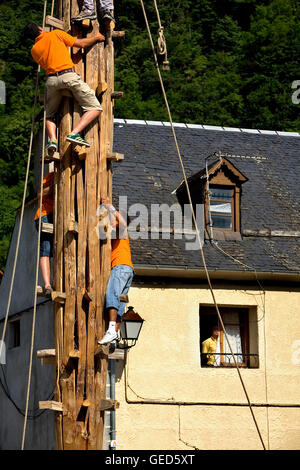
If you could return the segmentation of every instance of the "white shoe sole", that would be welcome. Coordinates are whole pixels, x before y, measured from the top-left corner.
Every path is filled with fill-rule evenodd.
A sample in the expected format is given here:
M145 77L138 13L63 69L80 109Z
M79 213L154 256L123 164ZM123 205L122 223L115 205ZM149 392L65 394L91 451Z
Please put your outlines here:
M114 340L115 342L118 336L116 334L116 336L112 338L112 339L108 341L104 341L102 340L98 341L98 344L101 345L112 343Z

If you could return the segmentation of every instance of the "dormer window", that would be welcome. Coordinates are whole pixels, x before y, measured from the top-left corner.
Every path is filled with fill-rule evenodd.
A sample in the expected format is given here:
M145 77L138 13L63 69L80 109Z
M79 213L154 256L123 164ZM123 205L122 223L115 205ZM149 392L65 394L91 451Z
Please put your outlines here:
M194 208L201 203L204 207L204 213L206 236L210 238L234 240L241 239L240 233L241 229L240 201L241 195L241 185L248 180L225 156L220 155L208 167L203 169L192 176L188 180L190 190ZM188 204L188 200L186 188L183 181L175 192L181 205Z
M212 227L218 229L232 230L234 225L234 189L226 187L216 186L210 186L210 215L211 219Z

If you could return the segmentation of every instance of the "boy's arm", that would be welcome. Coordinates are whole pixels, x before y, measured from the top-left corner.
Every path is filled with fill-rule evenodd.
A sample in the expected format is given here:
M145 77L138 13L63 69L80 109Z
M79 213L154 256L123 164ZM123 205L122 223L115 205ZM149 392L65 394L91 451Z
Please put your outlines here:
M119 223L119 228L121 229L125 229L127 228L127 224L125 220L119 211L118 212L110 202L109 198L103 198L102 197L101 202L106 208L109 212L109 213L114 215L116 219Z
M94 36L89 38L84 38L76 39L76 40L73 45L75 47L81 48L85 48L89 47L93 45L97 42L101 41L105 41L105 37L100 33L99 33Z
M53 193L53 184L50 185L46 187L43 187L43 197L47 196L51 196ZM39 187L38 193L38 197L40 197L40 189Z

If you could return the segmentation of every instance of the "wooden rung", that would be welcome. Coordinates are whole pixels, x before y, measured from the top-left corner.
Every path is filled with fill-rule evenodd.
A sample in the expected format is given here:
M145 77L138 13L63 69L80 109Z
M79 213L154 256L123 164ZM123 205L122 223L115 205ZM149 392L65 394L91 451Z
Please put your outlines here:
M112 153L108 153L107 155L107 159L111 161L116 161L116 162L124 160L124 154L116 153L118 152L114 152Z
M52 299L53 302L64 303L65 303L66 298L66 294L61 292L55 291L53 291L51 295Z
M86 301L91 302L93 301L93 297L87 290L86 288L83 293L83 296Z
M51 26L57 29L64 30L64 23L63 21L49 15L50 16L46 16L46 19L45 24L49 26Z
M107 82L103 81L101 81L98 85L96 89L96 95L98 96L105 92L106 91L108 87Z
M63 405L61 402L53 401L39 401L39 409L47 409L57 411L63 411Z
M80 351L76 349L74 349L70 351L69 356L69 357L74 358L79 358L80 356Z
M115 39L123 39L125 36L125 31L113 31L112 34L112 38Z
M38 350L37 353L37 357L40 358L55 358L56 356L56 350L54 349L45 349L43 350Z
M119 409L119 402L115 400L107 399L101 399L100 402L100 407L99 407L101 411L105 411L116 410L118 407Z
M119 99L123 97L124 93L122 92L114 91L116 92L112 92L111 95L111 99Z
M110 20L107 20L104 22L105 26L105 30L108 31L113 31L115 27L115 22Z
M104 356L108 356L109 354L109 344L101 345L98 344L95 351L95 356L98 355Z
M50 160L50 162L54 161L55 162L60 161L60 156L59 152L54 152L50 154L46 151L44 156L44 160L47 162L49 162Z
M129 303L129 299L127 294L121 294L120 297L120 301L122 302Z
M113 353L109 353L108 357L109 359L120 360L124 360L125 355L125 351L124 349L120 349L116 348Z
M41 230L46 233L53 234L54 228L53 229L53 224L44 222L42 222Z
M77 145L74 147L74 151L75 151L77 155L80 160L85 160L87 155L87 147L85 146Z
M74 220L70 220L68 226L68 232L71 232L78 233L78 222L77 222Z
M83 21L82 19L81 25L82 23L82 27L87 28L89 28L91 24L91 20L89 19L84 19Z

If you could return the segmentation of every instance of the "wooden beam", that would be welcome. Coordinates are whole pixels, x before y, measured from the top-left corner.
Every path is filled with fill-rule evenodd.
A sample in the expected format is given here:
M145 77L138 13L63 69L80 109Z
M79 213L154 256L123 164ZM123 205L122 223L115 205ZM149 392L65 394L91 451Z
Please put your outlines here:
M76 349L72 349L74 350L71 350L69 356L72 358L79 358L80 356L80 351Z
M55 152L51 153L45 152L44 158L45 162L59 162L60 160L60 156L59 152Z
M125 351L124 349L116 348L114 352L110 353L108 356L109 359L118 360L124 360L125 356Z
M58 303L64 304L66 300L66 293L59 292L55 291L53 291L51 295L52 301Z
M98 355L105 356L105 357L109 355L109 344L102 345L98 344L96 348L95 353L94 355L96 356Z
M79 160L85 160L87 156L87 148L86 146L76 145L74 148L75 153L76 153Z
M116 152L112 152L107 154L107 158L108 160L118 162L124 160L124 154L121 154Z
M57 411L63 411L63 406L62 402L52 401L39 401L39 409L47 409Z
M40 358L50 358L48 357L54 358L56 357L56 353L55 349L45 349L43 350L38 350L37 353L37 357Z
M87 29L88 28L91 26L91 20L89 19L83 19L81 23L82 27Z
M102 411L109 411L113 410L114 412L118 407L119 409L119 402L115 400L107 399L101 399L99 409Z
M64 30L64 22L61 20L56 18L49 15L45 17L47 18L46 19L45 23L46 25L54 27L56 29Z
M99 410L102 411L115 411L120 405L118 401L117 400L107 399L101 399L99 403ZM87 407L88 407L92 406L92 402L87 399L83 401L82 406Z
M78 233L78 222L77 222L74 220L70 220L68 226L68 232Z
M125 33L126 35L125 31L113 31L111 35L112 37L112 39L116 39L116 40L125 38Z
M98 85L96 89L96 95L99 96L106 91L108 86L107 87L107 82L105 81L101 81Z
M124 94L124 92L120 92L116 91L111 94L111 99L118 99L123 98Z

